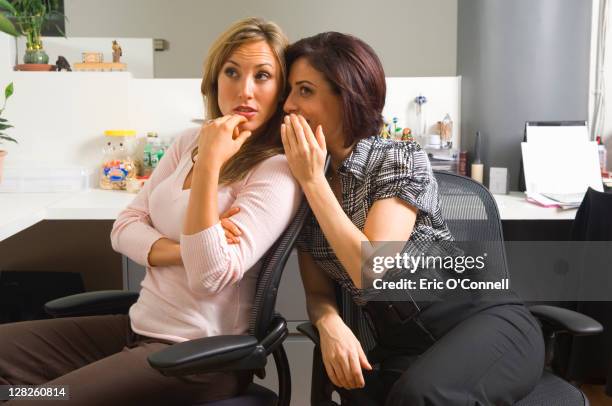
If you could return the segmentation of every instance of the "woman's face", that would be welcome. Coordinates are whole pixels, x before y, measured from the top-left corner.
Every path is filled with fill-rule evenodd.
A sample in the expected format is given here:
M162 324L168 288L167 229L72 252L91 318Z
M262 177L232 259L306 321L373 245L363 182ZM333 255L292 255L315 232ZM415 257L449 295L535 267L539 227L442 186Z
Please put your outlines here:
M288 84L290 91L284 105L284 111L289 114L293 113L303 115L313 131L318 125L322 126L328 149L332 149L336 147L342 148L344 143L342 131L342 106L340 96L335 93L322 73L312 67L306 58L300 58L293 63L289 73Z
M218 77L218 104L223 115L236 114L246 117L248 121L239 127L243 130L249 130L253 132L260 130L267 121L273 116L277 109L281 86L280 67L275 55L266 41L257 41L244 44L237 48L229 57L222 67Z

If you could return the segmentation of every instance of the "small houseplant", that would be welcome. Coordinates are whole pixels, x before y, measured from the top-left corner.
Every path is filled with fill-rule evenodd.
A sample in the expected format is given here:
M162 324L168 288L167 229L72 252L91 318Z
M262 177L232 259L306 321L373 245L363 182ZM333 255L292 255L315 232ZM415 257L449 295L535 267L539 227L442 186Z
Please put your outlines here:
M4 158L7 154L7 151L1 149L3 144L8 141L16 143L18 142L14 139L3 132L8 129L14 127L9 124L7 119L2 117L7 101L12 95L14 90L12 81L9 85L7 85L4 91L4 102L2 107L0 110L0 182L2 181L3 165Z
M0 0L0 31L16 37L22 35L26 37L26 51L24 57L24 64L48 64L49 58L44 50L41 38L43 25L51 18L55 16L60 16L65 19L65 16L59 12L59 5L58 0Z

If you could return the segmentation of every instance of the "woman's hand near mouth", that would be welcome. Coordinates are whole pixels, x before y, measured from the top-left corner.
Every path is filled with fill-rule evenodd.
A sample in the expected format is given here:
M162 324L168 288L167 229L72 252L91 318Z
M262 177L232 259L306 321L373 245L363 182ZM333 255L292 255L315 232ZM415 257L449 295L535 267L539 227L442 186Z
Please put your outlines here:
M322 128L319 124L314 133L304 116L292 114L284 117L284 122L281 126L281 137L285 152L291 171L303 188L307 183L320 181L325 182L324 168L327 153L325 139Z
M251 134L249 130L241 131L239 128L240 124L247 122L247 118L241 115L234 114L232 115L227 115L205 123L200 130L198 145L198 154L202 159L198 159L195 166L210 165L218 169L230 158L236 153Z

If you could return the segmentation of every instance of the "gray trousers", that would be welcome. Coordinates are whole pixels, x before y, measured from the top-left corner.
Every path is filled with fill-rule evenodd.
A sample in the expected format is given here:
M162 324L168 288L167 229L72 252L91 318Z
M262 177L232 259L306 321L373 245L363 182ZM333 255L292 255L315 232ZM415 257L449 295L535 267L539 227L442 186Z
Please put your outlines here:
M128 315L110 315L30 321L0 325L0 385L65 385L69 387L70 401L43 400L35 401L12 400L4 404L27 405L31 404L50 405L180 405L227 398L236 395L250 383L251 373L243 374L224 372L202 374L185 377L166 377L148 365L147 356L169 346L170 342L141 336L132 332Z
M544 344L540 325L523 305L506 304L492 307L478 313L461 322L434 342L427 344L428 348L419 354L390 357L380 363L379 369L365 375L366 385L365 389L342 391L341 395L352 405L425 406L503 406L512 405L525 396L535 387L541 376L544 364ZM398 336L392 333L396 342Z

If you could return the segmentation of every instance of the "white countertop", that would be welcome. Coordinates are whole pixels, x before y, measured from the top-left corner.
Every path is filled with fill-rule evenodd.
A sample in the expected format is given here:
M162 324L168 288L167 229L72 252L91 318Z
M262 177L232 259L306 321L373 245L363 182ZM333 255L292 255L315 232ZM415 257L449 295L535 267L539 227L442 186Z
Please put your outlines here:
M128 205L135 195L124 191L112 191L97 189L90 189L81 192L65 193L0 193L0 241L9 237L43 220L114 220L120 211ZM520 192L512 192L507 195L494 195L502 220L571 220L575 217L576 209L570 210L562 210L554 208L544 208L525 201L524 194Z

